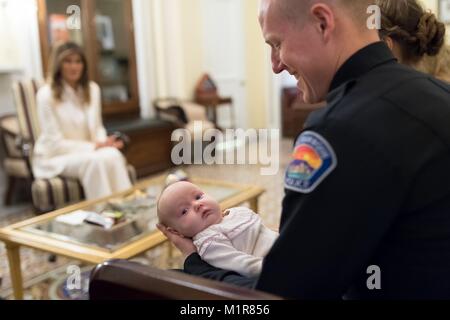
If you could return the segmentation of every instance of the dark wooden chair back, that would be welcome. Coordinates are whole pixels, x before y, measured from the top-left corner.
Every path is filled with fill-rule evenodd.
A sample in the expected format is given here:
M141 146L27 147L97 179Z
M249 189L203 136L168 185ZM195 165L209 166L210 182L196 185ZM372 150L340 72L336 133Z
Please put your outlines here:
M228 284L192 276L176 271L160 270L137 263L124 260L112 260L97 266L92 272L90 281L89 292L91 300L114 300L118 299L123 300L143 299L150 300L279 300L280 297L254 290L243 288Z

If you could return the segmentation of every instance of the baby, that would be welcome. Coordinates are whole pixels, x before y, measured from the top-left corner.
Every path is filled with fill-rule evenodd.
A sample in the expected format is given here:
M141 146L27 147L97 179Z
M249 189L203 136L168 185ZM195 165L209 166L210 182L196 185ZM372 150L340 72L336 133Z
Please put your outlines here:
M263 258L268 252L279 234L263 226L260 217L248 208L240 207L232 208L222 212L218 202L206 194L195 185L189 182L181 181L168 186L161 194L158 201L158 216L161 224L166 226L167 230L183 237L192 238L194 244L203 260L218 268L235 271L245 276L254 276L260 274Z

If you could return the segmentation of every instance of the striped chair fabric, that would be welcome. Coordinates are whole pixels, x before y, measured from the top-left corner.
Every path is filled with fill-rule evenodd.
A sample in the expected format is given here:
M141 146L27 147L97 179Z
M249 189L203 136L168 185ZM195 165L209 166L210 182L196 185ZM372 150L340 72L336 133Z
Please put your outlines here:
M40 213L51 211L80 201L84 199L84 193L79 180L62 177L56 177L51 179L34 179L32 183L32 198L35 209ZM43 82L32 80L18 81L13 84L13 90L19 125L20 133L24 140L33 146L40 133L39 123L37 113L37 109L36 94ZM135 168L130 165L127 166L131 182L135 183L137 178ZM32 152L28 160L28 165L31 162ZM32 172L28 174L33 177Z
M3 149L2 159L3 171L5 174L5 184L0 189L4 189L3 200L3 204L7 206L12 204L18 180L19 181L25 181L26 185L31 185L31 178L27 160L23 156L19 141L20 136L18 123L16 115L12 114L8 114L0 117L0 128L1 142Z
M65 206L71 203L76 203L84 198L82 187L78 180L66 178L57 177L52 179L37 179L32 182L32 195L34 207L39 212L48 212Z
M84 192L79 180L62 177L57 177L50 179L35 179L32 184L32 191L33 205L38 212L47 212L55 210L80 201L84 199ZM130 178L133 184L137 181L135 168L129 164L127 167Z
M20 137L18 121L16 115L9 115L1 117L0 122L0 128L2 135L3 146L5 151L5 157L3 160L3 167L6 174L11 177L22 178L31 178L29 170L27 166L26 159L24 159L22 152L17 144L17 138Z
M21 136L26 140L33 144L34 144L40 132L37 110L36 94L43 82L32 79L33 80L17 81L13 83L13 92L19 124Z

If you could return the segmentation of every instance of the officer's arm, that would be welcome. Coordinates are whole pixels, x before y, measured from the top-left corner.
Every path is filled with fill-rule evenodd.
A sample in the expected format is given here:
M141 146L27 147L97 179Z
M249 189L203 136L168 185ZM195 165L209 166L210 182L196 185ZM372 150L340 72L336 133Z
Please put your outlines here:
M245 277L235 272L227 270L219 269L212 266L202 260L198 253L193 253L185 259L184 268L184 272L189 274L203 277L208 279L220 281L236 285L243 287L252 288L255 286L256 281L256 277Z
M377 247L393 222L404 197L401 190L407 189L402 184L402 178L383 152L364 137L347 127L340 130L333 122L333 127L318 131L331 145L337 157L337 166L311 193L305 194L288 190L283 203L282 223L279 237L263 264L262 274L255 288L291 298L323 298L340 299L358 276L368 278L366 271Z

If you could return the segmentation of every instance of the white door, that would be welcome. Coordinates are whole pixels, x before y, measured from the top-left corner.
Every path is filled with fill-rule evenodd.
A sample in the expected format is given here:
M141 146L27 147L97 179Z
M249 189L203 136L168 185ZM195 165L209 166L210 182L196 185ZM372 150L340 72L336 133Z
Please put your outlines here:
M243 11L244 9L242 0L202 0L203 33L204 63L204 69L211 76L218 86L219 94L223 97L232 97L235 117L234 125L239 128L246 128L245 83L245 59ZM219 126L224 128L228 128L232 126L232 122L230 110L229 106L223 105L218 111L217 115Z

